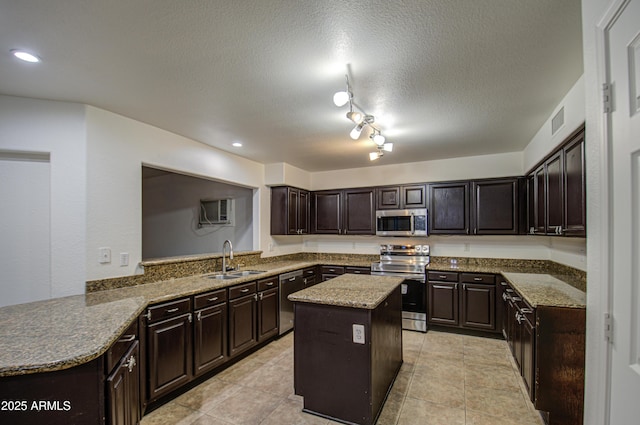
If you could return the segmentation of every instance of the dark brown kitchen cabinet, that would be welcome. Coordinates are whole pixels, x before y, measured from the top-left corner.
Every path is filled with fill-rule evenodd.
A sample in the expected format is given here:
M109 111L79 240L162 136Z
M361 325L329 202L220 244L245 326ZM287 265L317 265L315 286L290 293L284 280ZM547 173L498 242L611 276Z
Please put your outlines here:
M345 273L348 274L361 274L370 275L371 273L371 267L355 266L346 266L345 269Z
M495 275L491 274L431 271L427 272L428 297L428 322L432 324L482 330L496 332L496 298Z
M575 132L555 151L527 177L529 194L528 199L528 233L533 234L576 236L586 237L586 180L584 150L584 126Z
M342 266L325 265L321 267L321 271L322 281L325 281L343 274L345 273L345 267L343 266Z
M234 357L243 352L256 345L258 341L256 325L257 319L257 304L256 281L250 283L236 286L229 289L229 353L230 357Z
M107 404L108 408L107 423L111 425L135 425L139 423L141 417L139 361L140 357L139 352L139 342L135 339L129 349L122 358L113 371L107 378Z
M354 234L371 235L375 234L375 212L374 203L375 197L373 188L363 188L359 189L349 189L333 191L325 191L313 192L313 232L319 234Z
M192 361L193 357L192 342L192 324L191 299L187 298L149 307L146 314L147 325L146 334L147 342L146 346L147 352L147 377L148 381L147 400L153 401L190 381L192 377Z
M472 182L472 202L473 210L471 216L473 230L473 234L519 234L519 222L520 212L519 185L520 179L516 178L503 179L478 180Z
M470 212L469 181L462 182L434 183L428 185L429 201L429 234L470 234Z
M315 267L308 267L303 270L303 275L304 283L305 287L309 287L314 285L320 282L320 279L322 274L320 265Z
M586 317L584 308L573 308L538 305L534 308L506 281L502 301L505 311L505 334L524 383L535 408L548 413L548 424L582 423L583 413L585 351L585 327Z
M545 162L545 183L546 189L545 193L546 215L546 234L560 234L563 224L563 152L559 151Z
M426 208L426 188L424 184L413 184L411 185L394 186L380 187L376 188L376 209L380 210L387 209L423 208Z
M586 191L585 158L584 153L585 143L584 130L573 138L563 149L563 171L564 199L563 203L564 211L564 216L562 232L568 236L586 236Z
M228 326L227 317L227 298L226 289L223 289L194 296L194 376L199 376L217 367L226 362L228 358L227 349L227 330Z
M341 234L343 229L342 200L342 191L337 190L333 191L321 191L313 192L312 201L313 218L312 223L313 232L317 234Z
M310 234L310 194L308 191L292 187L285 186L281 187L273 187L271 190L271 235L277 235Z
M257 313L257 340L260 342L278 334L279 328L279 317L278 300L279 298L278 277L261 280L257 282L258 288Z

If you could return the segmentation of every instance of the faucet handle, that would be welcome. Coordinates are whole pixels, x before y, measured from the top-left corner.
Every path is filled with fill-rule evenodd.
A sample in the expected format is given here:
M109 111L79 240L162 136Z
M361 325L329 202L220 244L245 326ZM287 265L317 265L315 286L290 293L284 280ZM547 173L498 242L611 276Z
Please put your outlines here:
M236 263L235 270L239 270L242 267L244 267L244 264L242 264L238 263L237 265Z

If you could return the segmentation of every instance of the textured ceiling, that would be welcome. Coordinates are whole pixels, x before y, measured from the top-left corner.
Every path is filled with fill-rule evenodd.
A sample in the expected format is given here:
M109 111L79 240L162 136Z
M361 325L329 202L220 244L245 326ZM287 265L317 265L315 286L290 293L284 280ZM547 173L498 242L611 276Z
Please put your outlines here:
M139 120L210 145L263 163L286 162L309 171L329 170L522 150L582 73L580 0L457 0L355 1L333 0L244 1L190 0L0 0L0 94L86 103ZM374 146L365 135L357 142L347 136L352 127L344 115L348 108L337 108L332 101L333 92L344 89L344 74L349 73L356 104L376 118L376 124L394 145L394 152L373 163L367 159ZM8 52L15 47L29 49L42 57L43 63L36 65L17 62ZM239 150L230 144L240 140L245 146Z

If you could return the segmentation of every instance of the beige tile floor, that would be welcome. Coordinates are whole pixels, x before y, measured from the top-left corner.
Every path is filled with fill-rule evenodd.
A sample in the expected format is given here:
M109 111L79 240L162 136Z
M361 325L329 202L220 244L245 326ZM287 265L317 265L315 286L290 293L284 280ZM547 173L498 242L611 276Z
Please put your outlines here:
M377 425L507 425L542 425L542 421L529 401L505 341L429 330L427 334L403 331L404 363L378 420ZM224 425L241 424L286 425L294 424L327 425L335 422L302 412L302 398L293 394L293 334L289 333L193 389L145 416L141 425Z

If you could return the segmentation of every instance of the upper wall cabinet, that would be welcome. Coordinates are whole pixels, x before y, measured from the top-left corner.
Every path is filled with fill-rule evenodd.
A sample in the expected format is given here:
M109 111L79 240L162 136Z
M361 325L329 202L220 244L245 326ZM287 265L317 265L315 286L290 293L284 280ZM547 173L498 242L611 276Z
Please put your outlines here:
M380 210L389 209L422 208L426 208L427 203L425 185L410 185L394 186L380 187L376 188L376 209Z
M375 234L375 188L361 188L357 189L334 190L313 192L312 212L313 232L317 234L362 234L371 235Z
M558 150L554 152L528 176L528 225L530 234L564 235L569 236L586 236L586 185L584 147L584 127L571 136L567 140Z
M280 235L305 234L310 233L310 195L308 191L291 187L286 187L273 187L271 190L271 235Z
M470 199L469 194L469 181L462 182L442 183L434 183L428 185L429 195L429 234L470 234L469 203Z
M517 234L520 228L519 221L520 203L520 185L525 186L519 178L492 179L429 184L429 208L430 234L483 234L487 235L508 234Z
M520 178L510 178L506 179L484 180L472 181L472 198L473 211L471 215L473 228L473 234L518 234L519 230L520 207L519 186L524 184Z

